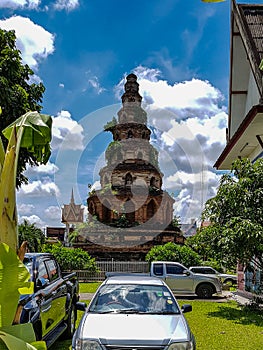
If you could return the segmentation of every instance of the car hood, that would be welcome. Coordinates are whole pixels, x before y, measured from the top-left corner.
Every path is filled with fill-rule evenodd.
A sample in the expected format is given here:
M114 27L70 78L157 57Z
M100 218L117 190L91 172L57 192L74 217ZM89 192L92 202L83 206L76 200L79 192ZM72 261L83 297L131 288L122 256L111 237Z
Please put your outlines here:
M81 338L91 338L100 339L102 343L107 344L125 344L126 342L130 344L131 340L136 343L136 341L141 344L145 343L155 345L164 345L164 340L167 344L171 340L190 340L190 334L188 325L183 315L164 315L130 314L87 314L81 328L80 335Z

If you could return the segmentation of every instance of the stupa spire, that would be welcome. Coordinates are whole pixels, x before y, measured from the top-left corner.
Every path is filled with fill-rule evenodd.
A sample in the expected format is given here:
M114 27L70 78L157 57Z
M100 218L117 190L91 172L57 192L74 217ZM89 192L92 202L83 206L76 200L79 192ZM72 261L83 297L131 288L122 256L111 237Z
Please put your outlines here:
M125 85L124 86L124 93L122 96L122 107L118 113L118 122L121 124L133 123L146 124L147 122L147 116L146 112L142 109L141 105L142 97L139 93L139 85L137 81L137 76L132 73L127 76Z
M127 80L124 86L124 90L125 90L124 94L122 96L122 103L125 104L126 102L131 103L129 102L134 102L139 105L141 105L142 98L139 93L139 85L137 81L137 76L134 74L132 73L128 75L126 79Z

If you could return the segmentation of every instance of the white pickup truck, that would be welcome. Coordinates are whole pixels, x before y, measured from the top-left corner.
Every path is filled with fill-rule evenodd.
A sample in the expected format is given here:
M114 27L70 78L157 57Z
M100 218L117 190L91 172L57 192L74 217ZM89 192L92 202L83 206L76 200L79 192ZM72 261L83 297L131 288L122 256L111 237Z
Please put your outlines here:
M214 294L222 294L222 285L218 277L216 276L205 275L191 272L191 271L181 264L177 262L161 261L155 261L151 262L150 275L163 279L173 292L175 294L183 295L188 294L196 295L201 298L210 298Z

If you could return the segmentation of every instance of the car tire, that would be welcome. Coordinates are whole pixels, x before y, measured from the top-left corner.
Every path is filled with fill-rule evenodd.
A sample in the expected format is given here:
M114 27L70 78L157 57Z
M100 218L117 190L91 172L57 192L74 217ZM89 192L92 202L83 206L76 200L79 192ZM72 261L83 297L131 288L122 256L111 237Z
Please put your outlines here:
M232 286L236 284L236 283L233 279L227 278L226 280L225 278L224 284L228 284Z
M197 294L199 298L206 299L211 298L213 294L213 288L210 284L206 283L202 283L204 284L199 285L196 290L196 294Z
M36 341L41 341L42 339L42 325L40 320L37 321L37 322L33 324L33 328L35 333Z
M64 333L63 336L64 339L68 339L72 338L73 334L74 334L75 330L77 315L76 304L74 303L72 303L68 311L68 316L66 321L67 327L67 328Z

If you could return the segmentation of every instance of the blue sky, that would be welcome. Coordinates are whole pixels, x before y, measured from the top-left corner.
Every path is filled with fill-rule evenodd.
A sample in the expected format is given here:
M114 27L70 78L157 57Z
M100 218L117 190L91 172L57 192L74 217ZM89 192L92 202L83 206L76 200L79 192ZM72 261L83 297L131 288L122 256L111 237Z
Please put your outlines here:
M19 217L34 222L39 226L61 226L61 205L70 203L71 189L74 189L76 203L86 205L89 183L98 188L98 172L104 161L104 152L111 139L111 134L103 132L103 126L121 109L120 98L123 92L124 77L131 72L137 74L143 101L143 108L147 111L149 127L153 130L152 142L160 153L160 165L164 175L164 188L175 197L175 215L180 216L182 224L199 218L203 205L207 199L215 194L220 176L212 166L225 145L225 129L227 124L229 74L230 18L230 0L221 3L207 4L197 0L137 0L131 1L109 0L0 0L0 29L15 29L17 37L17 46L21 51L22 58L35 72L34 81L42 81L46 88L43 100L43 113L53 115L52 157L47 165L27 170L29 185L23 185L17 195ZM246 0L246 3L263 2Z

